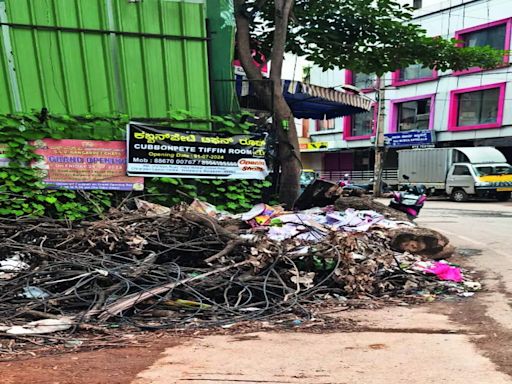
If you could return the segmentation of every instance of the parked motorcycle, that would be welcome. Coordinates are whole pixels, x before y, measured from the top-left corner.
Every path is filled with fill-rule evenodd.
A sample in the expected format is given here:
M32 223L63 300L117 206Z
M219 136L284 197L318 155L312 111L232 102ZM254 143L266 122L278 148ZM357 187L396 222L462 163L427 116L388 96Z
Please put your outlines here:
M370 194L373 193L374 184L374 180L373 178L368 181L370 182L365 183L351 184L355 187L363 189L366 193ZM392 190L386 182L382 182L381 187L381 193L388 193L392 192Z
M405 213L412 220L418 216L427 198L427 191L425 185L415 185L407 184L400 188L399 192L393 192L393 196L389 205L390 207ZM405 175L402 177L406 180L409 180L409 176Z
M338 186L342 188L344 188L348 187L353 184L352 183L350 179L349 174L345 174L342 179L338 181Z

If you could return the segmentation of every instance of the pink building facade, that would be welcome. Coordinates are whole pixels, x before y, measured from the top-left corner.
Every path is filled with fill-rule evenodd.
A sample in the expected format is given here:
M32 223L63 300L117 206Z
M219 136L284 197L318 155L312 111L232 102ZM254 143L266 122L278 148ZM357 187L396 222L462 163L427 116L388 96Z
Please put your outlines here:
M309 139L314 142L320 141L326 143L326 149L319 151L307 151L303 154L306 164L314 164L317 170L334 179L347 170L368 179L373 169L373 154L378 115L377 90L380 85L384 86L383 126L378 129L383 129L385 133L411 132L429 130L434 133L433 145L439 147L472 146L496 146L512 163L512 68L509 56L505 56L501 67L491 70L472 68L461 72L435 70L418 65L398 69L378 79L370 74L359 74L343 69L324 72L314 67L311 72L311 83L327 87L335 87L345 84L350 84L375 101L374 108L370 113L348 117L332 122L310 123ZM500 0L460 0L440 1L416 10L414 22L420 24L430 36L440 36L444 38L457 38L462 46L491 46L497 49L512 50L512 2ZM390 149L387 153L385 167L390 179L396 174L397 158L396 150ZM343 153L337 166L338 172L333 171L332 153Z

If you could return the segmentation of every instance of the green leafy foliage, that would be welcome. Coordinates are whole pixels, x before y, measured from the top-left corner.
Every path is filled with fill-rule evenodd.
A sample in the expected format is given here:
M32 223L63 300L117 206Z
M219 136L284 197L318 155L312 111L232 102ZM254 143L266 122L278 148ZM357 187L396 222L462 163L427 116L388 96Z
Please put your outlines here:
M325 69L337 67L350 69L358 72L384 74L419 62L431 68L461 70L473 67L492 68L502 64L505 52L486 47L475 47L459 48L454 39L445 39L438 37L428 37L425 30L412 21L412 9L393 0L295 0L286 43L286 50L306 57L310 61ZM242 5L238 11L250 16L253 37L261 43L260 49L268 55L273 47L273 35L275 15L275 1L266 1L264 7L258 11L253 1L239 1Z
M92 116L88 117L52 116L47 120L40 122L37 114L20 113L11 115L0 115L0 143L9 161L8 167L0 168L0 215L9 217L32 216L47 216L72 220L78 220L90 215L99 215L111 206L114 197L113 193L101 191L80 191L45 189L45 185L42 181L40 170L31 168L30 164L41 158L35 153L30 141L45 138L100 138L104 140L124 139L124 128L127 121L126 116L106 117Z
M246 211L255 204L268 199L270 188L273 184L268 181L238 180L192 179L177 179L156 178L146 181L146 194L145 198L156 203L168 206L172 206L181 202L186 202L190 203L193 199L198 199L214 205L220 210L225 210L236 213Z
M126 193L97 190L91 191L77 191L62 189L46 189L39 169L29 167L32 163L40 159L29 142L43 138L101 140L124 140L128 117L123 115L117 116L83 116L51 115L42 122L37 114L19 113L21 114L0 115L0 145L9 162L8 167L0 168L0 216L12 217L29 216L46 216L71 220L79 220L89 216L100 215L126 197ZM195 198L217 205L222 209L241 211L250 208L253 202L261 201L263 191L270 186L270 182L264 182L178 179L174 178L160 178L146 181L146 193L150 200L167 205L173 205L183 201L190 201ZM170 121L162 124L167 126L172 122L203 123L213 124L218 130L226 130L241 133L250 128L250 123L244 122L244 114L223 117L215 116L204 118L195 117L184 111L172 113Z

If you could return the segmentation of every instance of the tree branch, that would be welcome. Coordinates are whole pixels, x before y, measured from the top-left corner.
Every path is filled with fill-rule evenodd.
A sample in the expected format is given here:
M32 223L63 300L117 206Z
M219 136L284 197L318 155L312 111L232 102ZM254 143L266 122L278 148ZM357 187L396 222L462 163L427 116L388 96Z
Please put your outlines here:
M239 59L249 80L260 80L263 78L259 69L254 63L251 51L250 24L250 20L247 19L243 13L242 10L246 4L246 0L235 0L235 17L237 29L236 34L237 50Z
M275 27L271 57L271 68L270 77L275 83L278 82L280 86L285 49L286 43L290 12L294 3L294 0L275 0L275 15L274 17Z
M255 7L258 11L262 9L265 4L267 0L258 0L256 3Z
M275 0L275 11L274 20L275 26L272 51L271 56L271 65L270 78L272 79L274 86L274 92L275 104L277 108L284 112L286 111L285 116L280 116L280 119L289 119L292 114L287 104L281 96L282 92L281 86L282 72L287 36L290 12L294 3L294 0Z

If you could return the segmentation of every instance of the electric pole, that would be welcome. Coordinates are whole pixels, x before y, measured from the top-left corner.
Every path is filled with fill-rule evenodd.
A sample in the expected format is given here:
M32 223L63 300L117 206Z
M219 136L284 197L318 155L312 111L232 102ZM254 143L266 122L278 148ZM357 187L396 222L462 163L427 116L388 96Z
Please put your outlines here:
M377 122L375 136L375 142L374 151L375 155L374 160L374 182L373 189L374 197L380 197L382 188L382 177L384 154L384 133L385 111L385 87L383 79L379 80L378 103L377 107L378 111Z

